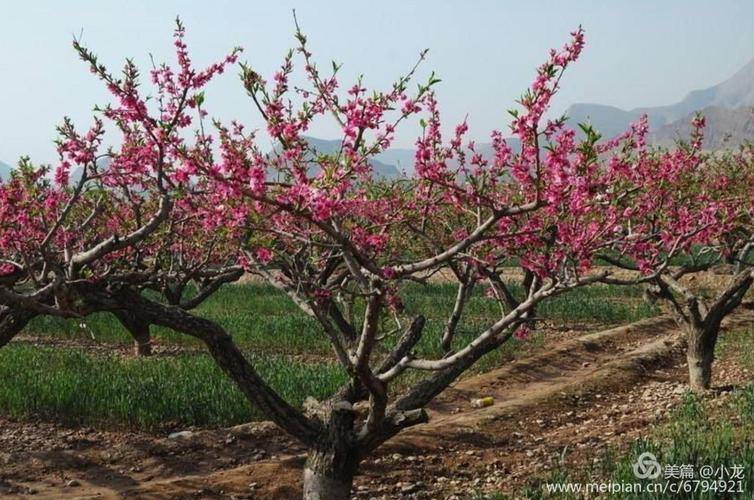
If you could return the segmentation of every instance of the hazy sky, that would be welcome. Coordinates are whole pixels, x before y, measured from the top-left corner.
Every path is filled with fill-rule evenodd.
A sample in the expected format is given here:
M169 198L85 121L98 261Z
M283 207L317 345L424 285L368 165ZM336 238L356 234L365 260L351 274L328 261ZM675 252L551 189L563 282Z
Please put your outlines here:
M728 77L754 57L754 1L465 1L352 1L286 2L253 0L239 1L24 1L0 0L2 27L0 35L0 160L13 164L21 154L30 154L36 161L54 162L54 127L66 114L82 125L88 124L92 106L107 102L107 95L69 47L72 36L83 32L83 40L115 71L125 57L132 57L147 71L150 52L159 60L172 57L171 35L174 17L179 13L188 29L187 41L197 62L207 63L237 44L246 48L243 58L269 77L293 42L291 9L295 7L300 21L322 66L334 59L345 64L343 75L350 78L363 72L367 84L384 88L412 65L421 48L431 49L423 73L435 70L442 79L438 92L446 122L456 122L468 114L473 136L485 141L491 129L506 127L506 111L534 77L534 67L544 60L548 48L561 46L580 23L587 32L587 47L579 63L565 76L554 110L561 112L571 103L589 101L625 107L666 104L679 100L690 90L707 87ZM207 106L212 115L222 119L237 118L253 125L259 123L233 71L207 89ZM399 146L411 146L417 130L409 126L399 136ZM332 139L334 131L325 127L311 131L315 136Z

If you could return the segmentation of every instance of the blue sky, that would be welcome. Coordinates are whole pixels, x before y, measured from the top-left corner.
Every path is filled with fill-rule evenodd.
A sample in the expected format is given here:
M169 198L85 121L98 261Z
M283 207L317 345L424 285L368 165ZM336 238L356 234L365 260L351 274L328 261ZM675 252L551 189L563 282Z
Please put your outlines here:
M24 153L41 162L54 162L54 127L65 114L83 126L88 123L93 105L107 103L107 94L74 54L69 42L74 34L83 33L83 40L115 71L125 57L133 57L146 71L150 52L159 60L172 57L171 36L175 16L179 14L188 28L188 41L196 62L207 63L237 44L246 48L243 57L264 74L270 76L293 41L291 9L295 7L300 21L320 62L327 65L332 58L344 63L343 75L349 80L362 72L368 85L384 88L412 65L421 48L431 49L422 73L435 70L443 80L438 90L444 117L450 125L468 114L472 135L484 141L492 129L506 127L506 111L534 77L534 67L544 60L548 48L562 45L571 30L581 24L587 32L587 47L581 59L565 78L554 111L561 112L573 102L597 102L626 108L670 103L681 99L688 91L709 86L728 77L754 57L754 2L744 1L519 1L398 1L364 2L342 1L315 2L231 1L23 1L1 0L3 22L0 38L0 160L13 164ZM212 115L224 119L237 118L256 126L260 124L233 71L207 89L207 104ZM398 146L411 146L417 130L409 126L398 136ZM332 138L335 131L326 125L312 131L318 137Z

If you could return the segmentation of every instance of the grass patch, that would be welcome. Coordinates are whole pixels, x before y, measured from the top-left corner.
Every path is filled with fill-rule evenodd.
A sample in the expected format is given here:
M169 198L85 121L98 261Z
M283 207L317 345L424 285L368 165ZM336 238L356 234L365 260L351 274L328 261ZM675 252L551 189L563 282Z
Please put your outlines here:
M329 344L316 321L304 314L282 293L266 284L225 285L196 310L197 314L220 323L233 335L236 342L246 348L290 354L304 352L323 354L330 352ZM571 293L553 298L540 306L539 313L545 319L591 321L610 324L634 321L658 314L658 309L645 303L641 298L641 288L599 285L575 290ZM131 343L131 337L114 316L106 313L89 315L84 321L45 316L33 319L27 329L30 333L68 338L91 338L104 343ZM428 320L428 329L425 338L428 343L438 342L441 326L452 309L455 296L455 284L413 285L408 287L404 296L407 314L424 314ZM500 316L498 303L484 297L482 289L478 286L465 311L462 328L473 333L489 324L491 320ZM196 339L158 327L152 327L154 337L166 343L188 345L200 345ZM522 296L522 289L513 286L513 292Z
M0 350L0 412L19 418L38 418L77 424L97 424L147 429L162 426L208 426L231 425L259 417L207 354L191 352L171 357L136 359L97 355L70 348L38 348L15 343ZM331 355L330 345L317 323L303 313L283 294L265 284L226 285L196 310L199 315L216 321L226 328L264 378L288 401L297 405L308 395L321 399L331 395L345 380L345 376L335 364L321 362L322 357ZM556 297L541 305L538 314L552 321L591 321L610 324L632 321L653 315L657 311L643 303L639 287L594 286ZM440 340L445 322L453 306L457 286L448 284L410 285L403 296L408 316L423 314L427 317L425 332L416 350L420 356L441 357ZM77 339L89 337L102 344L131 344L131 338L114 316L102 313L90 316L84 322L48 317L36 318L27 329L31 334ZM470 301L457 331L455 346L465 345L500 317L499 304L483 296L483 287L478 287ZM536 346L544 342L544 334L537 332L524 342L513 339L481 359L469 373L478 373L499 366L503 360L514 358L523 345ZM194 338L153 326L153 335L157 342L195 347L202 347ZM426 376L426 372L409 371L392 386L399 392ZM381 348L387 350L395 343L397 336L386 340ZM519 287L514 293L523 294Z
M539 313L546 318L591 321L610 325L633 322L653 316L658 315L660 311L656 305L651 305L642 300L625 300L631 296L600 295L589 293L575 293L557 297L541 305Z
M208 355L198 354L145 359L92 355L77 349L40 348L11 343L0 351L0 412L11 417L51 420L73 425L100 425L154 430L160 428L194 426L227 426L260 418L260 414L254 410L229 378L222 372ZM287 401L299 407L308 394L322 399L346 381L344 373L334 364L294 362L287 358L248 355L262 377Z
M226 285L194 311L199 315L218 322L232 335L237 343L249 349L291 354L303 352L322 354L330 352L329 344L315 320L305 315L283 294L267 285ZM66 338L91 338L99 342L128 344L132 342L130 335L113 315L106 313L99 313L88 316L84 321L47 316L34 318L27 328L28 332L40 335L59 336ZM199 346L201 342L189 336L164 328L152 326L152 334L158 341L171 344Z
M732 357L738 360L739 364L748 369L754 369L754 326L750 328L728 332L724 332L721 336L716 346L716 356L721 356Z

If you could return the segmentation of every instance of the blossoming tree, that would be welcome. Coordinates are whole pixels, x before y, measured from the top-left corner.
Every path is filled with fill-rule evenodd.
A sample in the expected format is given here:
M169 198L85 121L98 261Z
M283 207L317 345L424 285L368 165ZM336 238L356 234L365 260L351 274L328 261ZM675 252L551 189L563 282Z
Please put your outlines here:
M690 387L700 392L710 388L715 347L722 321L739 306L754 281L750 257L754 232L752 225L752 149L747 147L734 154L717 155L704 153L701 148L704 119L699 115L694 121L694 128L690 141L671 151L650 151L646 146L645 136L647 132L646 118L636 125L630 138L637 146L625 165L633 171L634 183L642 188L634 190L619 203L623 206L621 226L627 237L612 245L613 252L603 255L603 259L616 266L634 273L635 277L622 280L607 278L614 283L648 283L648 291L652 297L668 304L687 343L687 357ZM719 279L721 285L707 289L693 284L693 277L727 261L735 268L732 276Z
M166 65L154 68L150 76L155 87L154 106L140 91L138 70L129 60L120 79L107 72L94 55L75 41L74 48L106 84L116 103L99 110L92 128L82 135L67 118L59 128L58 152L61 160L51 180L48 167L36 168L23 159L15 176L0 185L0 284L0 346L6 343L36 315L47 314L77 317L97 311L96 303L88 303L78 289L105 288L116 282L139 289L152 288L161 291L169 303L192 309L225 282L240 277L241 271L228 257L236 258L232 237L219 238L206 235L216 228L194 222L206 209L207 183L191 181L181 166L182 151L189 146L184 131L192 125L192 113L201 117L202 89L210 79L236 60L238 50L234 50L226 59L201 71L192 68L183 39L183 27L178 23L175 41L179 64L179 72ZM136 312L126 306L111 310L134 335L139 353L149 353L148 324ZM105 120L120 132L120 146L104 150ZM188 298L183 292L190 280L198 284L196 294ZM232 226L224 223L222 231L232 233ZM72 179L71 170L79 174Z
M522 147L514 153L500 132L492 132L494 156L486 159L465 136L469 127L463 122L445 142L432 77L410 94L414 69L385 91L368 92L360 80L345 92L339 91L338 65L326 76L316 66L304 35L297 30L298 48L290 53L270 84L248 66L242 66L243 83L277 147L264 151L257 135L237 122L208 131L201 122L193 137L184 132L204 115L204 84L236 59L236 54L202 72L192 69L180 24L176 33L178 69L162 65L151 72L157 95L148 100L140 91L138 69L129 61L121 79L110 74L86 48L76 48L117 99L116 104L100 110L103 117L115 124L121 135L121 146L108 152L109 162L98 161L104 128L99 120L87 134L80 135L66 122L55 185L45 180L43 171L31 170L0 189L2 272L0 283L1 320L11 332L29 313L78 316L101 310L172 329L203 341L212 357L254 406L309 449L303 483L305 498L347 499L359 462L396 433L428 419L424 407L483 356L524 331L536 306L547 298L608 278L608 270L592 268L596 256L616 247L639 253L634 230L624 231L625 203L641 201L644 185L640 144L626 139L599 145L593 132L582 140L561 121L543 118L564 71L579 55L585 43L580 29L561 51L552 51L514 115L512 130ZM327 401L310 403L304 412L285 401L259 375L222 325L193 314L182 292L188 281L237 272L236 263L269 281L317 321L349 381ZM511 302L465 343L452 337L466 303L463 299L448 314L443 354L434 357L420 347L427 319L418 311L409 317L401 303L407 285L426 282L433 274L449 268L468 286L483 278L499 284L501 266L513 259L529 273L525 297ZM420 125L415 162L416 178L392 183L374 179L373 157L391 146L396 128L414 122ZM333 119L342 132L340 148L335 153L318 151L303 135L316 120ZM682 218L679 244L689 246L708 225L708 219ZM411 371L422 373L420 380L399 394L395 383ZM303 59L303 88L290 84L296 58ZM84 166L82 177L70 189L67 177L72 165ZM146 287L160 290L173 304L161 302L141 293ZM437 220L452 220L452 231L444 232ZM656 231L640 239L656 246ZM198 248L185 248L185 237Z
M347 498L356 468L363 457L398 432L427 418L423 408L480 358L523 331L534 307L549 297L606 278L607 270L592 270L595 255L626 236L619 231L620 199L628 194L615 186L636 189L626 171L603 159L624 143L616 141L601 147L592 133L583 142L559 120L542 119L565 68L578 57L584 42L580 30L562 51L553 51L548 62L540 67L532 89L521 98L522 112L514 115L512 130L522 143L521 152L513 153L500 132L493 132L494 158L483 158L473 142L464 142L467 124L461 123L447 143L442 140L439 110L432 88L437 81L433 76L411 96L406 90L413 71L385 92L368 92L359 81L343 93L338 92L337 66L325 77L315 65L303 34L297 33L299 48L291 52L270 85L248 66L243 69L244 84L279 147L269 154L257 147L254 135L237 124L220 129L221 160L194 167L225 186L232 199L246 201L250 236L244 252L245 266L288 294L295 303L318 320L350 382L327 401L309 405L309 414L293 416L279 408L270 416L310 448L305 470L304 493L307 498ZM464 345L452 345L452 332L466 302L459 300L446 325L445 355L437 358L422 355L418 348L426 321L422 315L401 319L401 292L408 283L424 282L434 273L447 267L461 277L460 294L481 276L497 276L502 262L516 258L532 277L525 299L513 303ZM375 182L370 159L391 145L397 125L418 119L423 130L416 144L415 179L391 184ZM314 149L303 135L316 118L331 117L342 129L341 149L328 155ZM408 371L424 372L422 380L400 395L390 388ZM307 88L290 87L295 54L302 57ZM437 239L443 228L432 227L443 213L453 220L453 230ZM364 399L369 403L362 413L353 406ZM426 244L406 243L421 237Z

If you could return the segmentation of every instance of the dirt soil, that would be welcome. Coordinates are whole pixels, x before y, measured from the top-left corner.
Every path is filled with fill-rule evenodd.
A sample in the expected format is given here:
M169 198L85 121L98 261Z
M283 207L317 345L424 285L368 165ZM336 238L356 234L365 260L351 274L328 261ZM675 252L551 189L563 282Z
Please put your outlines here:
M568 338L490 372L461 381L440 397L430 409L430 423L408 430L383 446L374 457L362 465L353 493L356 498L467 498L478 492L516 492L533 474L542 475L562 461L571 466L587 465L608 446L625 449L637 436L644 435L678 403L685 390L685 363L677 331L669 317L663 316L609 330ZM0 495L5 497L54 498L300 498L304 450L269 423L255 423L219 430L188 430L170 437L142 433L110 432L87 428L69 428L47 423L15 422L0 418ZM730 359L716 362L715 385L725 389L751 381L751 374ZM753 323L754 309L743 309L727 323L727 329ZM494 397L494 405L475 410L469 400L483 396Z

